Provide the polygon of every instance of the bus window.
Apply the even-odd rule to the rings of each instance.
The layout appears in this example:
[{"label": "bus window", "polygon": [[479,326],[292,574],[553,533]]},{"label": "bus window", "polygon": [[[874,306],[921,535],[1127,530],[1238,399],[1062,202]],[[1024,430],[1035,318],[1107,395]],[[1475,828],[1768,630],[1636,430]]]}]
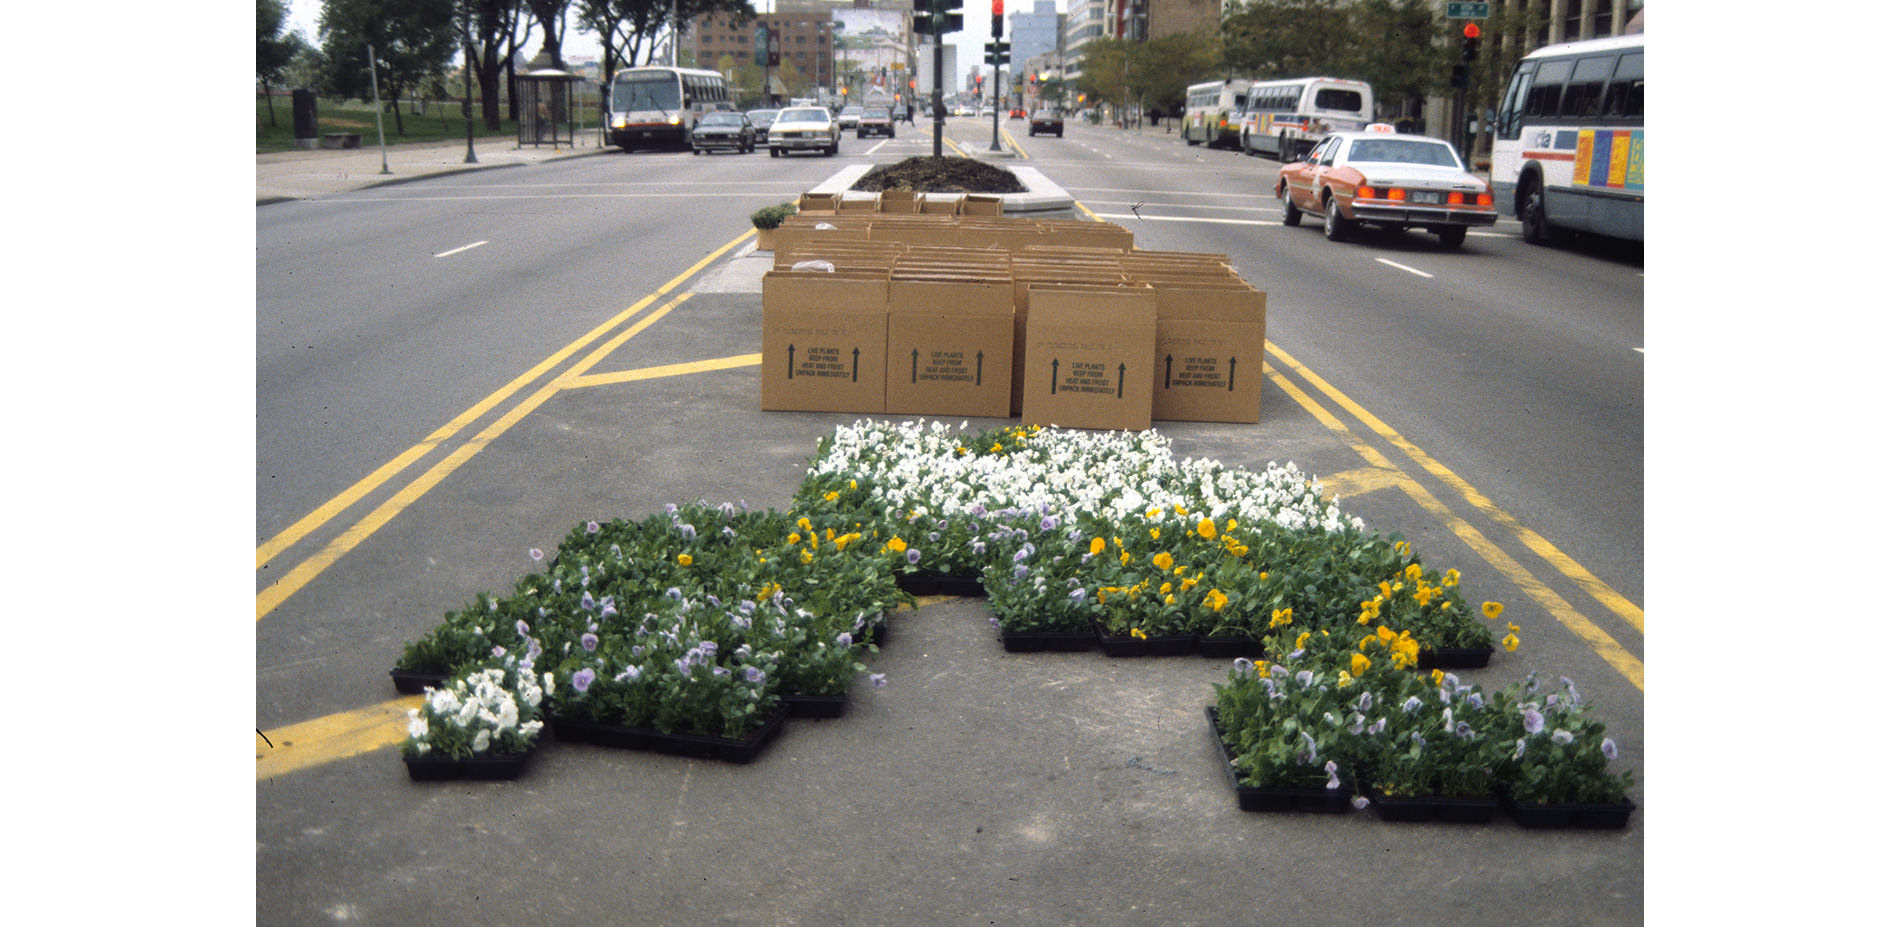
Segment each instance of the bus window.
[{"label": "bus window", "polygon": [[1601,115],[1601,105],[1605,84],[1613,66],[1613,59],[1606,57],[1582,59],[1576,63],[1574,72],[1564,90],[1560,114],[1567,117],[1596,117]]},{"label": "bus window", "polygon": [[1560,110],[1563,85],[1569,75],[1573,61],[1555,61],[1540,64],[1532,81],[1526,106],[1526,115],[1533,118],[1557,116]]},{"label": "bus window", "polygon": [[1641,118],[1642,114],[1643,53],[1639,52],[1623,55],[1618,61],[1615,72],[1608,86],[1604,111],[1605,116],[1616,118],[1623,117]]},{"label": "bus window", "polygon": [[1523,68],[1515,73],[1508,88],[1499,112],[1497,131],[1497,138],[1509,140],[1518,138],[1522,129],[1527,91],[1531,77],[1531,69]]},{"label": "bus window", "polygon": [[1362,100],[1360,94],[1354,91],[1335,89],[1320,89],[1316,95],[1316,107],[1320,109],[1334,110],[1357,111],[1362,108]]}]

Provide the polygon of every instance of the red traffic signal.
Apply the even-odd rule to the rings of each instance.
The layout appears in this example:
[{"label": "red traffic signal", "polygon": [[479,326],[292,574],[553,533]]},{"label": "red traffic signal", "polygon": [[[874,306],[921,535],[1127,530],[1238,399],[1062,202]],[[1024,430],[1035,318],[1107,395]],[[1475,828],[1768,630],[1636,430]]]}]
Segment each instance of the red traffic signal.
[{"label": "red traffic signal", "polygon": [[996,17],[1001,17],[1004,12],[1004,0],[992,0],[992,15]]},{"label": "red traffic signal", "polygon": [[1463,28],[1463,36],[1469,39],[1476,39],[1480,37],[1481,31],[1476,22],[1467,22]]}]

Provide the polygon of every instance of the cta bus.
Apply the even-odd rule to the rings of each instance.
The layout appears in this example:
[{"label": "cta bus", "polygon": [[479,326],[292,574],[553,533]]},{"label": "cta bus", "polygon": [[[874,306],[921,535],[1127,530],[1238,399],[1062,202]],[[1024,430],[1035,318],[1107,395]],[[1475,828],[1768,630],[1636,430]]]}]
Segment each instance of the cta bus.
[{"label": "cta bus", "polygon": [[1492,156],[1491,180],[1501,211],[1510,207],[1522,224],[1523,238],[1536,244],[1548,241],[1561,230],[1575,230],[1639,241],[1644,237],[1643,35],[1639,34],[1551,45],[1525,55],[1508,83],[1497,119]]},{"label": "cta bus", "polygon": [[613,143],[628,152],[640,147],[686,147],[690,141],[690,134],[702,113],[731,106],[727,83],[723,76],[713,71],[660,66],[644,66],[615,72],[606,101],[606,123]]},{"label": "cta bus", "polygon": [[1247,95],[1240,142],[1243,152],[1266,154],[1286,163],[1303,159],[1321,137],[1331,131],[1358,131],[1374,121],[1374,99],[1372,89],[1367,82],[1327,77],[1308,77],[1254,82]]},{"label": "cta bus", "polygon": [[1251,80],[1228,80],[1191,85],[1187,88],[1182,136],[1188,145],[1206,143],[1212,146],[1221,145],[1237,148],[1239,142],[1240,112],[1244,107]]}]

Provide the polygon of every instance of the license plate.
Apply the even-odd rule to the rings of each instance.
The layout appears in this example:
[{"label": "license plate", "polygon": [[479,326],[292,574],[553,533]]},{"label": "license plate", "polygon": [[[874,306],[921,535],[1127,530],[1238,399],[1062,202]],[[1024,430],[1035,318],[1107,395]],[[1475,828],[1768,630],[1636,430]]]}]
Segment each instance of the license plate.
[{"label": "license plate", "polygon": [[1408,202],[1416,204],[1440,205],[1445,202],[1445,193],[1437,191],[1411,191],[1408,195]]}]

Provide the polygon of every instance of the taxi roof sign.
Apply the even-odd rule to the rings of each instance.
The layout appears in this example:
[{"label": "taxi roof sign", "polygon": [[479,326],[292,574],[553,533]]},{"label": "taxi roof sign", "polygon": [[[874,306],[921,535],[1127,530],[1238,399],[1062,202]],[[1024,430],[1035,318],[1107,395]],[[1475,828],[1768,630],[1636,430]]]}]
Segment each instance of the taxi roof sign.
[{"label": "taxi roof sign", "polygon": [[1369,133],[1390,134],[1396,133],[1396,129],[1394,125],[1389,123],[1373,123],[1367,125],[1364,130]]}]

